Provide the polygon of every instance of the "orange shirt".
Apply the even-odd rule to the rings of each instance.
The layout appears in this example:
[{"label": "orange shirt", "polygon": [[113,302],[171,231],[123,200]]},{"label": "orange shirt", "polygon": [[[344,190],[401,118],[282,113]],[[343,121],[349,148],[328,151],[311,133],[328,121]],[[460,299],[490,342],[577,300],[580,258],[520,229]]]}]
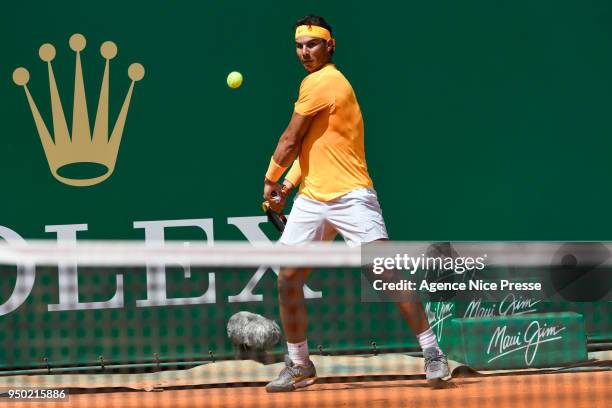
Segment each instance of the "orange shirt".
[{"label": "orange shirt", "polygon": [[374,186],[368,174],[364,148],[364,131],[362,115],[354,92],[349,82],[333,64],[328,64],[316,72],[308,75],[301,83],[298,100],[295,104],[295,112],[304,116],[315,115],[311,125],[303,140],[299,160],[302,180],[299,194],[318,201],[330,201],[355,189]]}]

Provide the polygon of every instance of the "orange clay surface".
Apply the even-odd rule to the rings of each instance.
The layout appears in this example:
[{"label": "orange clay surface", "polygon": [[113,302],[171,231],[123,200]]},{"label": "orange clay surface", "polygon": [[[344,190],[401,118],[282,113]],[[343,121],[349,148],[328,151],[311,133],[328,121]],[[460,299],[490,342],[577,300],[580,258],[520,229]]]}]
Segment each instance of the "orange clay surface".
[{"label": "orange clay surface", "polygon": [[107,391],[94,393],[80,393],[73,391],[68,402],[22,403],[13,403],[5,399],[0,402],[0,407],[28,407],[41,406],[45,408],[64,407],[139,407],[204,407],[208,408],[217,407],[244,408],[255,407],[303,408],[310,407],[362,407],[366,408],[413,407],[433,408],[440,407],[465,408],[471,407],[486,408],[555,407],[581,408],[612,407],[612,371],[593,372],[488,376],[453,379],[444,389],[431,389],[424,380],[412,380],[318,383],[308,388],[290,393],[269,394],[261,387],[193,388],[146,392],[142,391],[120,392]]}]

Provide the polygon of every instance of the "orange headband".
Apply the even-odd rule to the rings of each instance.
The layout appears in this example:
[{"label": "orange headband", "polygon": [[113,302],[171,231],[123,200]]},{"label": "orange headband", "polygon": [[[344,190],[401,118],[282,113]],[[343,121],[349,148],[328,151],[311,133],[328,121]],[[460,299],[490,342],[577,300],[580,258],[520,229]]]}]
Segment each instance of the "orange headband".
[{"label": "orange headband", "polygon": [[327,41],[331,40],[331,36],[330,31],[322,27],[310,25],[301,25],[296,28],[295,36],[296,40],[298,37],[307,36],[319,38],[323,39]]}]

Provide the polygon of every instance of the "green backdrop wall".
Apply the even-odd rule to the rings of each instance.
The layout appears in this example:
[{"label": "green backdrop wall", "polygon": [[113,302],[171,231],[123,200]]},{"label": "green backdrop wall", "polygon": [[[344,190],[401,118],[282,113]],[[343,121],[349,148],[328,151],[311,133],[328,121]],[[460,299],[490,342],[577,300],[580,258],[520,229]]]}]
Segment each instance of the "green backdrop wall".
[{"label": "green backdrop wall", "polygon": [[[612,5],[606,1],[522,1],[350,2],[310,1],[258,1],[48,2],[4,4],[0,16],[0,122],[3,127],[0,148],[0,226],[26,239],[56,239],[46,226],[87,224],[78,234],[79,239],[144,239],[144,232],[133,224],[141,221],[211,219],[216,240],[245,240],[245,234],[229,218],[260,216],[262,177],[276,142],[287,123],[304,72],[294,56],[293,22],[308,12],[325,16],[332,25],[337,42],[336,63],[353,85],[364,115],[367,160],[393,240],[610,240],[612,228],[611,137],[612,73]],[[156,352],[167,358],[200,358],[216,347],[220,354],[232,350],[222,334],[227,317],[237,310],[254,310],[276,317],[274,274],[268,271],[257,291],[264,294],[265,302],[228,303],[227,296],[239,291],[252,274],[220,275],[216,304],[138,308],[135,300],[146,298],[144,272],[125,273],[125,305],[119,309],[53,312],[46,305],[58,302],[57,272],[39,269],[30,298],[16,310],[0,317],[4,347],[0,367],[36,366],[44,355],[59,363],[89,363],[104,353],[107,361],[144,360]],[[50,41],[58,51],[53,65],[68,123],[71,123],[75,61],[67,40],[76,32],[88,38],[82,57],[90,120],[93,125],[104,64],[98,50],[103,41],[113,40],[120,49],[110,68],[110,117],[113,124],[130,83],[126,70],[131,62],[140,62],[147,70],[144,79],[136,84],[115,169],[110,179],[91,187],[71,187],[57,181],[51,175],[24,92],[11,79],[14,69],[23,66],[31,72],[28,86],[48,127],[52,128],[47,67],[37,56],[40,45]],[[330,336],[312,340],[327,347],[370,347],[368,342],[387,333],[381,344],[416,345],[406,327],[383,331],[376,316],[396,322],[398,314],[390,305],[360,305],[358,294],[343,294],[327,286],[330,278],[351,282],[345,272],[326,272],[312,277],[311,288],[323,291],[323,299],[308,302]],[[80,273],[82,299],[105,301],[115,292],[115,274]],[[186,278],[179,270],[175,290],[192,297],[207,289],[207,273]],[[193,240],[214,239],[195,227],[167,229],[166,239]],[[6,268],[0,288],[0,303],[13,292],[15,269]],[[229,90],[224,79],[233,69],[244,73],[243,87]],[[609,312],[596,330],[609,333]],[[277,239],[271,225],[260,225],[269,239]],[[22,339],[40,340],[24,345]],[[369,320],[350,318],[367,315]]]}]

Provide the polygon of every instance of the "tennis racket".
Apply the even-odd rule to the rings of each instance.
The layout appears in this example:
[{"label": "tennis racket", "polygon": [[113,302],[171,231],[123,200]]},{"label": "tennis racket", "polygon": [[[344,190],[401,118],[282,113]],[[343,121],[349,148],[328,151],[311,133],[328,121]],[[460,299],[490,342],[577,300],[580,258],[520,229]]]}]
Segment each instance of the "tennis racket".
[{"label": "tennis racket", "polygon": [[[274,226],[278,231],[282,233],[284,229],[287,222],[286,216],[281,212],[277,212],[273,211],[270,207],[270,202],[266,201],[262,203],[262,209],[266,215],[268,219]],[[276,193],[273,193],[273,198],[281,198],[279,197],[275,197]]]}]

